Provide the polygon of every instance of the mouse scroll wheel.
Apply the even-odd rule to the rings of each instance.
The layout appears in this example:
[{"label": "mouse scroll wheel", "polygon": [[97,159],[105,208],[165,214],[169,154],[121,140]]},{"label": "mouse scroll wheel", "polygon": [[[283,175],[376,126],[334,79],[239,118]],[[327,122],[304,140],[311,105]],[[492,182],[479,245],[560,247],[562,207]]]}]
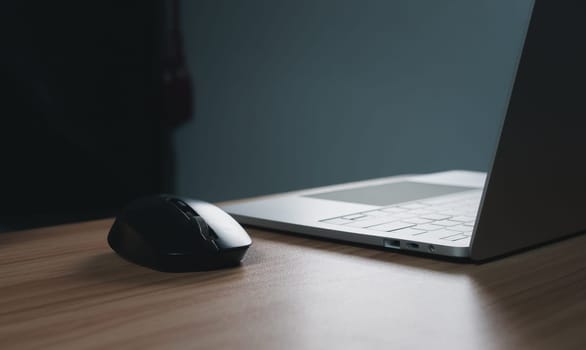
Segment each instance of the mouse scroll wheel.
[{"label": "mouse scroll wheel", "polygon": [[171,199],[170,201],[174,203],[180,210],[189,216],[194,216],[198,214],[191,208],[191,207],[181,200],[177,199]]},{"label": "mouse scroll wheel", "polygon": [[206,240],[212,240],[216,237],[215,236],[212,231],[207,224],[201,217],[202,216],[192,216],[192,218],[196,223],[201,233]]}]

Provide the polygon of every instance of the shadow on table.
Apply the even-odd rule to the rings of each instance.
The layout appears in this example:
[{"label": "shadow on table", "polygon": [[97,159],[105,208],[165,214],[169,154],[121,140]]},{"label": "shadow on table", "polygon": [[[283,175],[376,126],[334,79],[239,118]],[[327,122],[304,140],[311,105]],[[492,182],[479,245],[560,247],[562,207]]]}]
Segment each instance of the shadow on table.
[{"label": "shadow on table", "polygon": [[[103,253],[89,257],[79,266],[78,273],[84,279],[94,280],[100,283],[107,283],[130,286],[139,286],[160,284],[178,286],[184,285],[216,283],[224,279],[228,279],[232,280],[242,278],[245,274],[244,269],[240,266],[225,269],[209,271],[187,272],[161,272],[137,265],[124,259],[114,252]],[[247,260],[247,264],[253,264],[259,261],[260,254],[256,252],[252,254],[252,259]]]}]

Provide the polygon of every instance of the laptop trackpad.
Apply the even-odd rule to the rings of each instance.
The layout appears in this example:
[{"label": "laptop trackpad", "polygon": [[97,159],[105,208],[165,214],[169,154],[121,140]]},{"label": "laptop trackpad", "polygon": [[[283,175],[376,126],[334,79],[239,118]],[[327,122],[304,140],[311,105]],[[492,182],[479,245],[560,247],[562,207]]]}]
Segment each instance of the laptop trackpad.
[{"label": "laptop trackpad", "polygon": [[477,189],[472,187],[455,186],[424,183],[409,181],[398,182],[379,185],[368,186],[350,189],[325,192],[304,196],[307,197],[371,205],[384,206],[438,196]]}]

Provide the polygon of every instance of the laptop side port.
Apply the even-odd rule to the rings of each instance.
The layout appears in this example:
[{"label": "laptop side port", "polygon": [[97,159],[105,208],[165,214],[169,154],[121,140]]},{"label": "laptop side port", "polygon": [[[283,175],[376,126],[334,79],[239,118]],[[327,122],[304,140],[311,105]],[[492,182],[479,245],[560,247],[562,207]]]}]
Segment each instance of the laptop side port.
[{"label": "laptop side port", "polygon": [[408,242],[407,244],[406,242],[406,247],[409,249],[419,249],[419,245],[418,243]]},{"label": "laptop side port", "polygon": [[400,249],[400,242],[399,240],[389,239],[384,239],[383,241],[383,245],[385,248]]}]

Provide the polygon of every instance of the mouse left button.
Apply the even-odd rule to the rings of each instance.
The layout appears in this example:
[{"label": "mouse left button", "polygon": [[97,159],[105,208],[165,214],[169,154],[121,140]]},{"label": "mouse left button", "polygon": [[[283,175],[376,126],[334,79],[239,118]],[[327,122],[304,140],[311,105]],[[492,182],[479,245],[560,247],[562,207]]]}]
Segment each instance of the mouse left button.
[{"label": "mouse left button", "polygon": [[108,234],[107,241],[111,248],[121,256],[130,261],[141,265],[148,266],[153,265],[152,257],[154,253],[151,246],[148,245],[137,233],[135,229],[126,223],[117,219],[113,224]]},{"label": "mouse left button", "polygon": [[194,216],[198,214],[187,204],[183,201],[179,199],[175,198],[169,198],[168,200],[172,203],[183,212],[190,216]]}]

